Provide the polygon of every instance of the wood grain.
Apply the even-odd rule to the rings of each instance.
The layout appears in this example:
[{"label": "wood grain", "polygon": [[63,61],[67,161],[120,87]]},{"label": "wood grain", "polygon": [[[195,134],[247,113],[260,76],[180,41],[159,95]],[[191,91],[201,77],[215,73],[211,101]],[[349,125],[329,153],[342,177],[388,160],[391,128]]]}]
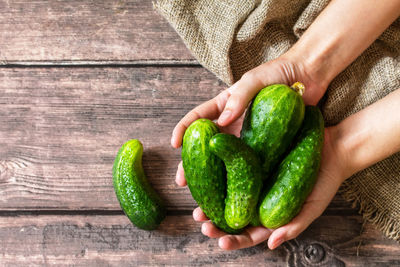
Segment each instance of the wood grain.
[{"label": "wood grain", "polygon": [[152,8],[152,1],[128,0],[80,1],[76,0],[68,1],[60,1],[42,0],[30,1],[22,0],[16,1],[0,0],[0,60],[3,64],[27,61],[64,61],[73,62],[86,61],[93,62],[105,60],[109,61],[184,60],[190,60],[194,59],[179,37],[165,19]]},{"label": "wood grain", "polygon": [[150,180],[165,199],[169,208],[184,209],[195,206],[187,190],[178,188],[174,182],[176,167],[180,160],[180,150],[173,150],[169,144],[171,133],[175,125],[188,110],[217,94],[225,86],[202,68],[23,68],[3,69],[0,73],[0,209],[120,209],[113,192],[111,171],[114,158],[120,146],[129,139],[136,138],[142,141],[145,149],[144,156],[144,167]]},{"label": "wood grain", "polygon": [[[194,222],[190,216],[169,216],[161,225],[159,230],[150,232],[140,230],[131,225],[125,216],[24,216],[0,218],[0,239],[3,243],[0,247],[0,261],[3,266],[27,265],[34,266],[39,265],[110,266],[207,266],[211,265],[226,266],[241,266],[251,264],[255,266],[344,266],[392,266],[400,264],[400,248],[395,242],[386,239],[377,231],[367,224],[361,232],[361,217],[324,216],[319,219],[297,239],[286,243],[275,251],[269,251],[265,243],[255,247],[233,252],[226,252],[218,248],[216,240],[210,239],[202,235],[199,230],[200,225]],[[323,258],[309,257],[310,249],[318,249]]]},{"label": "wood grain", "polygon": [[[129,139],[134,138],[140,139],[144,145],[144,167],[150,181],[165,200],[169,209],[188,210],[196,206],[187,188],[178,188],[174,181],[177,164],[180,160],[180,150],[175,150],[170,147],[170,137],[174,126],[190,109],[214,96],[226,87],[205,69],[195,67],[157,68],[77,68],[9,68],[0,70],[0,210],[91,210],[96,209],[119,210],[119,205],[113,192],[111,171],[114,158],[120,146]],[[336,197],[329,210],[334,211],[355,213],[340,197]]]}]

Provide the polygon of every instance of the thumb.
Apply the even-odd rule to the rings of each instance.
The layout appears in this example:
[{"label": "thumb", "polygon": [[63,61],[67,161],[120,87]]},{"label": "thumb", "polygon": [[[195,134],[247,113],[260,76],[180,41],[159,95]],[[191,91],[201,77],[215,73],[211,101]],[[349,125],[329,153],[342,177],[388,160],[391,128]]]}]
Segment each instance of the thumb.
[{"label": "thumb", "polygon": [[260,76],[259,71],[253,70],[244,74],[241,79],[229,88],[227,89],[229,96],[225,106],[218,120],[218,124],[221,126],[226,126],[233,122],[241,116],[247,107],[249,103],[253,98],[262,88],[266,86],[265,82],[258,76]]}]

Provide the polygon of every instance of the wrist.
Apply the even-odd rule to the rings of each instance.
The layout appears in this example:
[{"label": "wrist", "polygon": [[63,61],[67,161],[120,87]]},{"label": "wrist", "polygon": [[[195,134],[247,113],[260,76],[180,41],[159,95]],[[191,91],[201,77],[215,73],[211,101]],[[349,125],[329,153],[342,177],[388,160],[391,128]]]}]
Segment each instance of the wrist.
[{"label": "wrist", "polygon": [[[328,5],[308,28],[297,42],[285,55],[291,58],[299,64],[312,84],[316,84],[325,90],[330,82],[349,65],[399,16],[400,1],[349,0],[339,0],[335,1],[331,1]],[[349,12],[342,12],[346,10]]]},{"label": "wrist", "polygon": [[327,166],[331,166],[331,168],[325,171],[327,176],[331,178],[331,182],[335,184],[338,188],[343,182],[345,180],[352,175],[352,171],[351,164],[349,164],[348,158],[349,154],[345,147],[342,147],[342,138],[340,130],[337,126],[333,126],[325,128],[324,144],[322,156],[322,161],[321,165]]},{"label": "wrist", "polygon": [[345,180],[357,172],[363,169],[362,162],[363,157],[360,153],[367,144],[368,146],[368,131],[357,129],[357,127],[351,128],[345,123],[342,122],[337,125],[332,127],[332,135],[333,143],[337,152],[337,154],[340,159],[342,167],[342,173],[343,181]]},{"label": "wrist", "polygon": [[337,69],[337,65],[330,63],[331,59],[334,55],[333,43],[322,46],[321,41],[317,40],[306,35],[305,35],[287,52],[286,56],[291,57],[294,61],[298,63],[305,74],[308,78],[313,84],[317,84],[321,87],[326,88],[329,84],[334,78],[339,71]]},{"label": "wrist", "polygon": [[354,114],[348,117],[337,125],[333,127],[334,142],[340,155],[343,159],[347,171],[346,175],[349,176],[370,166],[390,156],[395,153],[400,151],[400,123],[399,125],[400,117],[399,107],[400,97],[400,88],[373,104]]}]

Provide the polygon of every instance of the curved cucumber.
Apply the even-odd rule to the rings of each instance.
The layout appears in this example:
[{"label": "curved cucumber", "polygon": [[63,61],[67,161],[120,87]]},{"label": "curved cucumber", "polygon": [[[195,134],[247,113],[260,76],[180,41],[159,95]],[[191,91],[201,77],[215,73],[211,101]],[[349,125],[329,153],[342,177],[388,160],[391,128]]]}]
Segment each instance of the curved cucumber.
[{"label": "curved cucumber", "polygon": [[224,218],[224,213],[226,189],[226,177],[225,168],[223,162],[210,151],[209,146],[209,141],[213,135],[219,132],[217,126],[211,121],[207,119],[199,119],[191,124],[186,131],[183,139],[182,152],[182,158],[184,171],[188,186],[193,197],[202,210],[215,225],[227,233],[239,233],[228,226]]},{"label": "curved cucumber", "polygon": [[120,149],[113,164],[113,184],[116,195],[122,209],[134,225],[142,229],[148,230],[152,230],[156,228],[166,216],[166,210],[160,198],[151,186],[145,176],[142,164],[142,159],[143,147],[139,140],[134,139],[127,141]]},{"label": "curved cucumber", "polygon": [[280,164],[271,182],[272,185],[264,191],[260,199],[262,200],[259,209],[260,222],[267,228],[277,228],[288,223],[301,209],[302,205],[314,186],[319,170],[324,137],[324,123],[322,115],[318,108],[314,106],[306,106],[305,118],[299,135],[293,148]]},{"label": "curved cucumber", "polygon": [[224,161],[227,171],[227,195],[225,207],[225,218],[229,226],[235,229],[240,229],[246,226],[253,218],[256,212],[256,207],[262,186],[262,172],[260,163],[254,151],[241,140],[233,135],[225,134],[215,134],[210,140],[210,150]]},{"label": "curved cucumber", "polygon": [[288,148],[301,125],[304,117],[304,104],[301,96],[305,86],[300,83],[296,83],[291,87],[281,84],[271,85],[261,90],[254,99],[246,113],[241,132],[241,137],[258,155],[263,165],[263,169],[266,174],[269,174]]}]

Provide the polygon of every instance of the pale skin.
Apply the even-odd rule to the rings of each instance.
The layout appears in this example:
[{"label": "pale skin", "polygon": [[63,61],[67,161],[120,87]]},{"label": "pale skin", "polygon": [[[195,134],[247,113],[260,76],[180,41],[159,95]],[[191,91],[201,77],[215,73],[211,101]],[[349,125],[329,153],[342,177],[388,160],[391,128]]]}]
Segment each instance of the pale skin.
[{"label": "pale skin", "polygon": [[[175,148],[180,148],[185,130],[196,119],[203,118],[216,119],[221,131],[239,135],[244,111],[253,97],[263,88],[270,84],[281,83],[290,85],[297,81],[303,82],[307,88],[302,98],[307,105],[315,105],[324,94],[330,82],[365,50],[400,14],[400,0],[375,1],[371,0],[335,0],[330,3],[290,50],[275,60],[267,62],[248,72],[236,83],[212,99],[198,106],[187,114],[176,126],[172,134],[171,145]],[[219,238],[218,245],[225,250],[233,250],[253,246],[267,240],[269,249],[274,249],[286,241],[295,238],[309,226],[326,208],[336,193],[343,181],[355,173],[400,151],[400,88],[359,112],[350,116],[338,124],[325,129],[325,140],[321,166],[316,184],[299,214],[289,223],[277,229],[269,229],[262,227],[247,227],[241,235],[229,235],[216,228],[198,207],[193,212],[194,220],[202,222],[202,233],[211,238]],[[175,182],[180,186],[186,186],[182,164],[179,164]]]}]

